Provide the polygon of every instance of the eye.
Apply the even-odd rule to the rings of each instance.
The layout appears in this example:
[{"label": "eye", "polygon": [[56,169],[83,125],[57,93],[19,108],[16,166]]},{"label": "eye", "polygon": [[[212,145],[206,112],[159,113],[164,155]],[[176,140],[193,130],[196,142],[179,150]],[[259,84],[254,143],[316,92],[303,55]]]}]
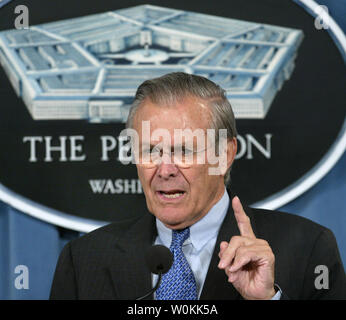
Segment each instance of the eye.
[{"label": "eye", "polygon": [[147,155],[151,153],[151,152],[150,148],[146,148],[142,150],[142,154],[145,155]]},{"label": "eye", "polygon": [[193,150],[192,150],[188,148],[183,147],[182,150],[182,155],[184,155],[184,156],[193,154]]},{"label": "eye", "polygon": [[152,149],[151,147],[150,153],[154,156],[161,156],[161,149],[158,147],[153,147]]},{"label": "eye", "polygon": [[185,155],[193,154],[193,150],[186,148],[184,148],[183,151]]}]

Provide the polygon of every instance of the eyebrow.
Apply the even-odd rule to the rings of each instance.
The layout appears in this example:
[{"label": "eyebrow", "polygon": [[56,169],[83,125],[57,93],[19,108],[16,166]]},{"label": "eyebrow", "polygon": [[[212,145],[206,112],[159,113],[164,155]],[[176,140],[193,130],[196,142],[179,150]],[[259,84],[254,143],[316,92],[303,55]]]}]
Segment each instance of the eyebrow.
[{"label": "eyebrow", "polygon": [[[175,147],[177,149],[181,149],[186,147],[186,145],[184,142],[183,144],[171,145],[171,151],[174,151]],[[158,145],[159,144],[155,144],[149,143],[151,144],[143,144],[144,147],[150,147],[148,148],[152,149]],[[194,145],[191,146],[194,147]]]},{"label": "eyebrow", "polygon": [[[150,142],[142,141],[141,143],[142,147],[146,147],[151,149],[155,147],[161,143],[161,142],[154,143]],[[186,141],[184,140],[182,144],[180,143],[175,145],[171,145],[171,149],[175,147],[178,148],[185,148],[187,145],[190,146],[190,143],[191,141]],[[193,147],[195,147],[195,141],[192,141],[192,144]]]}]

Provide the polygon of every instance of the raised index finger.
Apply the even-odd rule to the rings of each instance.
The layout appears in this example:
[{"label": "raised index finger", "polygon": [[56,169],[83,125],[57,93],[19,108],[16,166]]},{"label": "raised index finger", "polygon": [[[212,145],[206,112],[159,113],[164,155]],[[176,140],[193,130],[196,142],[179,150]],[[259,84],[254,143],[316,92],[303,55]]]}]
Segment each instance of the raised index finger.
[{"label": "raised index finger", "polygon": [[238,226],[241,236],[245,236],[251,238],[256,238],[256,237],[252,229],[249,217],[246,214],[243,208],[239,198],[236,196],[232,199],[232,205],[235,217],[237,221]]}]

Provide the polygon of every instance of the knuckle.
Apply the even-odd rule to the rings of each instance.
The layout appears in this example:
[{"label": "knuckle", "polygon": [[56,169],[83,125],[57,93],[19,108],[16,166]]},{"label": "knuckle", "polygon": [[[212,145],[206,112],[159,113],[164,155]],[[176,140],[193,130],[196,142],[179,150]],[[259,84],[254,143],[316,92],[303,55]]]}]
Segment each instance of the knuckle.
[{"label": "knuckle", "polygon": [[241,236],[237,235],[233,236],[232,236],[230,240],[231,241],[236,241],[240,240]]},{"label": "knuckle", "polygon": [[269,262],[274,263],[275,261],[275,256],[271,249],[267,249],[269,250],[264,251],[264,254],[266,258]]},{"label": "knuckle", "polygon": [[241,241],[242,237],[240,236],[233,236],[230,240],[229,245],[235,245],[239,243]]},{"label": "knuckle", "polygon": [[259,241],[260,241],[262,245],[267,246],[269,246],[269,244],[266,240],[262,239],[259,239]]},{"label": "knuckle", "polygon": [[248,247],[247,249],[245,246],[241,246],[237,248],[236,253],[237,256],[241,256],[245,255],[248,251]]},{"label": "knuckle", "polygon": [[271,251],[270,255],[270,259],[274,264],[275,260],[275,256],[273,252]]}]

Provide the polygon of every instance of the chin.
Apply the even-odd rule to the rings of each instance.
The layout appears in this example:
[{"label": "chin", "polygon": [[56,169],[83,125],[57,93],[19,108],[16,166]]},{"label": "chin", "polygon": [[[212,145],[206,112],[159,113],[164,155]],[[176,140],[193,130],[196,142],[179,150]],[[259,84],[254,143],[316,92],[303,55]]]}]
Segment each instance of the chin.
[{"label": "chin", "polygon": [[173,229],[177,229],[184,228],[186,223],[187,218],[187,214],[185,213],[181,213],[177,212],[177,210],[173,208],[169,208],[169,210],[160,210],[155,214],[154,215],[164,224],[169,228]]}]

